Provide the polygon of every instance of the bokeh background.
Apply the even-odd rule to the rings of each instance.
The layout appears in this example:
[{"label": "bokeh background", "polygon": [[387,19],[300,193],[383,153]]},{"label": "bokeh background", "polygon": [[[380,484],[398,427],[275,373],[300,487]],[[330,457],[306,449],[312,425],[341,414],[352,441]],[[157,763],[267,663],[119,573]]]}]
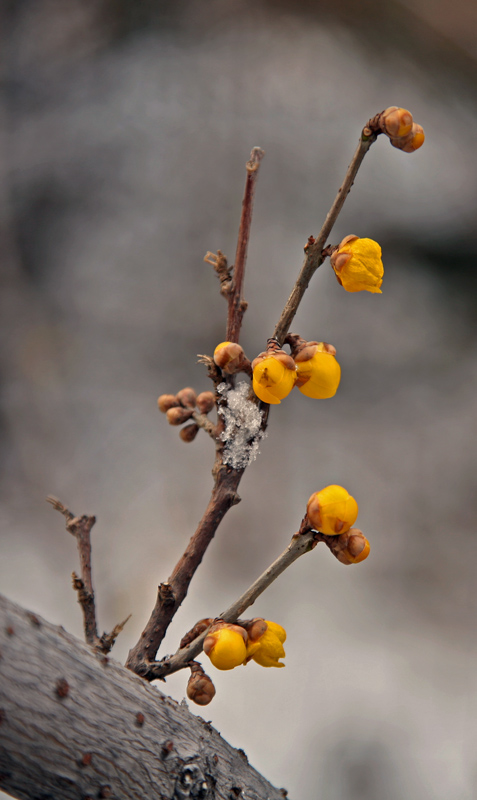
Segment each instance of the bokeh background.
[{"label": "bokeh background", "polygon": [[[358,523],[372,542],[371,557],[358,567],[344,568],[321,546],[298,562],[257,602],[252,612],[280,622],[288,631],[286,670],[264,670],[254,664],[221,675],[211,667],[218,696],[203,713],[234,746],[243,747],[254,765],[295,800],[317,797],[327,800],[470,800],[477,797],[476,563],[477,327],[476,281],[477,7],[462,0],[339,0],[169,0],[13,0],[2,5],[3,42],[0,158],[1,292],[1,493],[0,588],[9,597],[81,636],[82,624],[69,576],[77,566],[75,544],[44,497],[53,492],[76,513],[94,513],[94,576],[101,629],[133,614],[114,651],[122,662],[147,620],[160,581],[167,578],[202,513],[211,488],[212,444],[205,435],[186,446],[157,410],[156,396],[191,385],[200,391],[209,387],[196,353],[209,353],[224,338],[225,309],[212,268],[202,262],[205,251],[222,249],[233,262],[247,157],[253,145],[264,147],[245,285],[248,307],[241,341],[252,359],[265,346],[302,263],[302,248],[308,236],[317,233],[368,118],[392,103],[409,108],[428,135],[422,150],[406,156],[381,136],[366,159],[332,237],[333,244],[351,232],[378,240],[384,249],[385,275],[382,295],[346,295],[326,265],[315,276],[292,329],[308,338],[334,343],[344,375],[335,400],[313,402],[297,392],[272,411],[268,437],[240,485],[243,501],[228,514],[168,635],[162,654],[176,650],[178,639],[199,617],[219,614],[282,551],[299,524],[309,494],[330,483],[344,484],[360,503]],[[159,686],[180,701],[185,694],[185,672]]]}]

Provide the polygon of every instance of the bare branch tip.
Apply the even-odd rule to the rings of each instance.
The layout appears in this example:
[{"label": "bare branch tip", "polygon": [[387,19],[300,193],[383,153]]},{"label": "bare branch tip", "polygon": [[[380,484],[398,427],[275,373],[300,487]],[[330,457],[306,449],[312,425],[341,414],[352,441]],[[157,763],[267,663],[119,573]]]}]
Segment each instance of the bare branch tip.
[{"label": "bare branch tip", "polygon": [[45,500],[52,505],[54,509],[58,511],[62,514],[69,520],[74,519],[74,514],[57,498],[52,495],[48,495]]},{"label": "bare branch tip", "polygon": [[265,155],[265,151],[257,146],[252,148],[249,161],[247,163],[247,169],[250,171],[254,171],[258,169],[260,162]]}]

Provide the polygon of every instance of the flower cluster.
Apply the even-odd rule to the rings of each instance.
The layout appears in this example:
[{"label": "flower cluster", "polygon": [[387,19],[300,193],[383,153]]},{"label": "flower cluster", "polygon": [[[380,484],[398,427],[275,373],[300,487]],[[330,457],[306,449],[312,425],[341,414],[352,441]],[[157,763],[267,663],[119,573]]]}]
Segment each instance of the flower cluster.
[{"label": "flower cluster", "polygon": [[342,563],[347,565],[359,563],[368,557],[370,550],[370,544],[360,529],[352,528],[358,516],[358,505],[355,499],[342,487],[338,485],[330,485],[310,497],[307,506],[307,519],[312,528],[325,535],[325,542],[335,557]]},{"label": "flower cluster", "polygon": [[394,106],[390,106],[380,116],[380,125],[382,132],[386,134],[390,139],[392,145],[397,148],[409,153],[414,152],[421,147],[425,139],[425,135],[422,127],[418,124],[414,123],[412,115],[408,110]]},{"label": "flower cluster", "polygon": [[253,390],[261,401],[271,404],[279,404],[291,391],[295,386],[305,395],[312,398],[324,399],[334,396],[339,385],[341,374],[340,366],[335,357],[336,351],[333,346],[323,342],[306,342],[299,337],[295,337],[300,343],[292,349],[292,355],[287,354],[274,343],[270,343],[267,351],[263,352],[252,362],[253,376]]},{"label": "flower cluster", "polygon": [[204,651],[216,668],[222,670],[229,670],[241,665],[245,665],[251,660],[265,667],[282,667],[286,666],[278,660],[286,656],[283,646],[286,636],[284,628],[276,623],[260,618],[255,619],[239,624],[231,624],[220,621],[211,627],[204,641],[203,646]]},{"label": "flower cluster", "polygon": [[[193,417],[196,410],[202,415],[207,415],[215,406],[215,397],[213,392],[209,391],[205,391],[197,395],[194,389],[190,387],[185,387],[175,395],[169,394],[164,394],[159,397],[157,402],[159,410],[165,414],[170,425],[176,426],[181,425],[189,420]],[[181,439],[185,442],[192,442],[196,437],[199,427],[194,421],[180,430],[179,434]]]},{"label": "flower cluster", "polygon": [[347,292],[356,292],[364,290],[374,293],[381,293],[381,288],[384,271],[381,255],[382,255],[380,244],[370,239],[349,235],[343,239],[331,256],[331,265],[340,284]]}]

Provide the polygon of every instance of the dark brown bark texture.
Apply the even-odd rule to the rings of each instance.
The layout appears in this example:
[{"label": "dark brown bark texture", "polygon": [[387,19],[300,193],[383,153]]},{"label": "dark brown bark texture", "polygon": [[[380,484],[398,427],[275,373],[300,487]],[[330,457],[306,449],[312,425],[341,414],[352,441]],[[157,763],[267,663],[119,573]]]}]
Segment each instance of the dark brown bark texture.
[{"label": "dark brown bark texture", "polygon": [[0,789],[15,797],[27,800],[86,800],[96,798],[114,798],[118,800],[199,800],[282,800],[286,793],[275,788],[249,764],[243,751],[232,748],[211,725],[162,693],[155,687],[104,655],[96,655],[92,649],[64,631],[0,596]]}]

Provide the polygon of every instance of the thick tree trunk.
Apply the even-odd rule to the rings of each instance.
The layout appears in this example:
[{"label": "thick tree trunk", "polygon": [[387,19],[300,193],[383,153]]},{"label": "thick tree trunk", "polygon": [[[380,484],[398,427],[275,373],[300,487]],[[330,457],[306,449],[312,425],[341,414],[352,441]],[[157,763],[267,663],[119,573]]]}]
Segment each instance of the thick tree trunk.
[{"label": "thick tree trunk", "polygon": [[282,800],[286,793],[271,786],[248,762],[244,753],[231,747],[210,725],[114,661],[95,655],[91,649],[70,635],[0,596],[0,789],[18,798],[30,800],[90,800],[109,797],[118,800],[197,800]]}]

